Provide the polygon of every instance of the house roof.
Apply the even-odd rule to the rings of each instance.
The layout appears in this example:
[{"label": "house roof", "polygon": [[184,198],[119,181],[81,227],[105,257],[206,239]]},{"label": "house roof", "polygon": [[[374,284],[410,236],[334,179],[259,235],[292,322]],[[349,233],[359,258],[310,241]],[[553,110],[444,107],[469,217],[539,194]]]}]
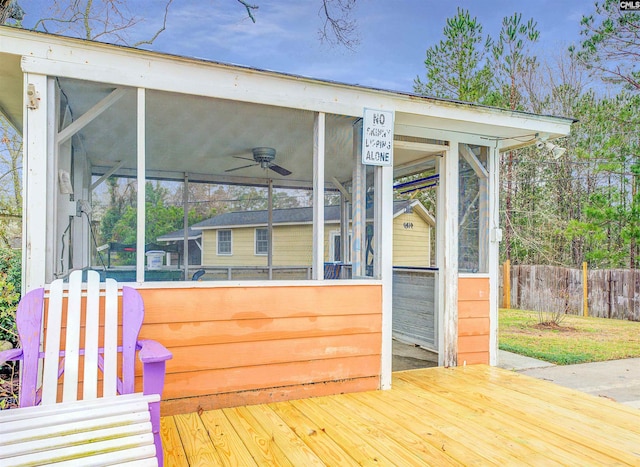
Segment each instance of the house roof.
[{"label": "house roof", "polygon": [[[156,241],[180,241],[184,239],[184,228],[176,231],[168,233],[158,237]],[[190,228],[188,230],[188,240],[196,240],[201,238],[201,232]]]},{"label": "house roof", "polygon": [[[57,77],[56,82],[75,118],[86,115],[100,119],[84,126],[78,125],[71,128],[82,141],[94,175],[136,176],[136,95],[145,90],[146,125],[147,179],[183,180],[186,173],[192,182],[228,183],[265,185],[265,170],[255,164],[236,171],[242,164],[237,157],[250,157],[252,148],[263,146],[277,148],[276,163],[293,173],[290,177],[269,172],[275,186],[309,188],[312,183],[313,130],[316,115],[324,115],[326,140],[325,151],[332,159],[325,166],[325,180],[328,185],[334,178],[342,184],[351,178],[353,163],[352,147],[354,136],[353,124],[362,117],[364,108],[394,111],[394,168],[409,167],[448,151],[446,143],[454,133],[479,138],[475,144],[499,145],[500,151],[533,144],[537,134],[551,139],[568,134],[572,119],[537,115],[421,96],[406,92],[394,92],[195,59],[0,26],[0,109],[17,129],[21,130],[25,108],[24,73]],[[45,88],[33,90],[45,97]]]},{"label": "house roof", "polygon": [[[266,226],[268,222],[268,211],[264,210],[258,211],[241,211],[224,213],[201,222],[192,226],[192,230],[200,230],[256,226]],[[313,219],[313,208],[309,207],[300,207],[302,208],[273,209],[273,224],[287,225],[308,224],[312,223]],[[324,207],[324,214],[325,222],[332,223],[337,223],[340,219],[340,205],[332,205]],[[404,212],[407,207],[412,206],[419,206],[425,208],[416,200],[398,200],[393,202],[394,208],[394,217]],[[367,218],[373,218],[373,210],[371,207],[367,209]]]}]

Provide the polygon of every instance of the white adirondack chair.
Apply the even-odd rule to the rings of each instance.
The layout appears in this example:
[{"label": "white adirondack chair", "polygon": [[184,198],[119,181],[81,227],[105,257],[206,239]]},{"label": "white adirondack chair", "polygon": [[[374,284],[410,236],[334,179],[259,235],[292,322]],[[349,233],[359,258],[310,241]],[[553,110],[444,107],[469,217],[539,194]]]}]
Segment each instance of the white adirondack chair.
[{"label": "white adirondack chair", "polygon": [[[162,448],[159,431],[159,402],[164,382],[165,362],[172,357],[171,353],[157,342],[137,339],[144,315],[143,299],[134,288],[122,287],[122,314],[119,313],[119,294],[117,282],[108,278],[102,290],[97,271],[88,271],[86,290],[82,282],[82,271],[75,271],[70,275],[67,289],[62,280],[55,280],[49,287],[47,313],[46,336],[42,339],[43,319],[45,312],[45,290],[37,289],[25,294],[19,305],[16,318],[22,348],[0,352],[0,361],[19,360],[21,364],[20,408],[0,412],[0,466],[45,465],[56,462],[79,466],[120,464],[141,465],[162,465]],[[143,393],[134,393],[135,351],[143,363]]]}]

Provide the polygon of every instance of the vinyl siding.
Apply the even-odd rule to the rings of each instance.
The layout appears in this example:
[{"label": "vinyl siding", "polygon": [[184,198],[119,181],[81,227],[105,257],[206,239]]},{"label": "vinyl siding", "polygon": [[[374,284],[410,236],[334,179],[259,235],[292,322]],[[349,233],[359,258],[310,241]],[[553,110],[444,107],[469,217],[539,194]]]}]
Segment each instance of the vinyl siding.
[{"label": "vinyl siding", "polygon": [[273,238],[273,264],[276,266],[310,266],[312,262],[312,246],[313,238],[312,225],[304,225],[278,226],[274,227]]},{"label": "vinyl siding", "polygon": [[401,266],[430,267],[430,244],[429,239],[430,225],[414,211],[411,213],[405,213],[400,215],[394,219],[393,240],[393,266]]},{"label": "vinyl siding", "polygon": [[[203,265],[210,266],[267,266],[267,255],[255,255],[255,227],[232,229],[233,249],[233,255],[217,255],[217,236],[215,230],[203,230]],[[309,223],[299,225],[282,225],[274,227],[273,236],[273,266],[310,266],[312,261],[312,227]],[[329,252],[330,232],[339,230],[338,224],[326,224],[324,244],[325,254],[325,260],[329,261]]]},{"label": "vinyl siding", "polygon": [[[394,219],[394,252],[393,265],[423,267],[430,265],[429,224],[414,212],[400,215]],[[241,227],[232,229],[232,255],[217,255],[217,236],[215,230],[203,230],[203,266],[267,266],[267,255],[255,255],[255,227]],[[275,225],[273,232],[273,266],[310,266],[312,261],[312,225],[308,224],[298,225]],[[330,245],[332,232],[340,232],[339,224],[325,224],[324,239],[324,255],[325,261],[330,261]],[[410,223],[414,226],[408,229],[404,227],[404,223]]]}]

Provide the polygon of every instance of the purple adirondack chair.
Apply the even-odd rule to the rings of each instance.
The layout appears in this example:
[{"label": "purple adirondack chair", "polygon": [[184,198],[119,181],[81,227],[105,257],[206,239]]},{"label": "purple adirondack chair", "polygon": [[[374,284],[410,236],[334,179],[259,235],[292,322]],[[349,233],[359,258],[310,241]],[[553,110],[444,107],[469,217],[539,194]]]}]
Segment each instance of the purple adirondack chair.
[{"label": "purple adirondack chair", "polygon": [[[70,274],[68,292],[64,290],[62,279],[54,281],[49,288],[49,300],[47,315],[46,340],[41,333],[44,312],[45,290],[41,288],[30,291],[22,297],[18,307],[16,318],[21,348],[0,352],[0,362],[20,360],[21,369],[20,407],[54,404],[61,398],[63,403],[79,399],[79,369],[84,367],[81,400],[96,399],[99,393],[98,369],[102,372],[102,396],[115,396],[119,394],[130,394],[134,392],[134,371],[136,350],[143,366],[143,394],[161,394],[164,386],[165,362],[173,356],[163,345],[151,340],[137,340],[144,316],[144,307],[141,295],[134,288],[122,287],[122,338],[118,343],[118,285],[113,279],[107,279],[101,289],[97,271],[88,271],[86,289],[82,283],[82,271],[75,271]],[[158,462],[162,466],[163,456],[160,435],[160,402],[149,403],[149,408]],[[61,351],[61,330],[66,319],[65,349]],[[64,374],[61,397],[58,394],[59,378]],[[83,313],[82,296],[86,297],[86,313]],[[63,311],[63,297],[67,297],[67,305]],[[101,294],[104,306],[101,313]],[[85,343],[84,348],[80,348],[81,341]],[[38,368],[43,360],[42,371]],[[84,339],[79,338],[84,330]],[[99,348],[99,341],[105,343]]]}]

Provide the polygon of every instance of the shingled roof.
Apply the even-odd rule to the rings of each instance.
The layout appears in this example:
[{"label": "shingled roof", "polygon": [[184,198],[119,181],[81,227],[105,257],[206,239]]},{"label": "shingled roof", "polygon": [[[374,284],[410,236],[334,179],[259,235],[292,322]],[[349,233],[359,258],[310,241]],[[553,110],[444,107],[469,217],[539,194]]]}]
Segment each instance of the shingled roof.
[{"label": "shingled roof", "polygon": [[[199,230],[268,225],[268,211],[264,210],[259,211],[241,211],[224,213],[203,221],[192,226],[192,230]],[[312,223],[313,219],[313,210],[310,206],[300,208],[273,209],[273,224],[299,224]],[[339,222],[340,218],[340,205],[333,205],[331,206],[325,206],[324,213],[325,222]],[[409,200],[401,200],[399,201],[394,201],[394,214],[403,211],[406,207],[415,201]],[[373,209],[370,207],[367,211],[367,218],[373,218]]]},{"label": "shingled roof", "polygon": [[[168,233],[158,237],[156,241],[180,241],[184,239],[184,228],[176,231]],[[188,240],[196,240],[200,238],[202,234],[201,231],[196,231],[189,227],[188,232]]]}]

